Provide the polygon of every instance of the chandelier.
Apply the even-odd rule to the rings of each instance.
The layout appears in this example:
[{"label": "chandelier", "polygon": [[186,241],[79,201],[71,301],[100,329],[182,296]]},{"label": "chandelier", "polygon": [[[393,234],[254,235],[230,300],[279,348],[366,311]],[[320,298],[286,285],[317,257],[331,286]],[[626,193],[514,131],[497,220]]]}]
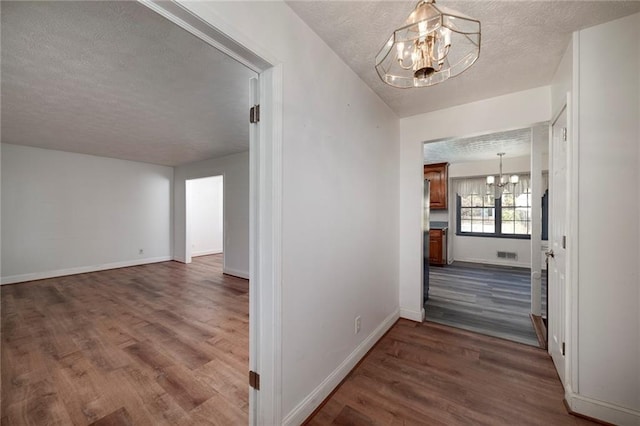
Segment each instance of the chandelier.
[{"label": "chandelier", "polygon": [[463,14],[435,4],[435,0],[420,0],[401,28],[396,29],[376,57],[376,70],[382,81],[392,86],[400,88],[425,87],[440,83],[465,71],[478,60],[480,49],[480,22]]},{"label": "chandelier", "polygon": [[497,183],[494,175],[490,175],[486,177],[486,182],[489,189],[494,189],[494,198],[496,199],[500,198],[505,187],[510,184],[513,185],[514,190],[515,186],[519,181],[519,176],[515,174],[509,176],[503,175],[503,171],[502,158],[505,154],[503,151],[497,154],[500,158],[499,173]]}]

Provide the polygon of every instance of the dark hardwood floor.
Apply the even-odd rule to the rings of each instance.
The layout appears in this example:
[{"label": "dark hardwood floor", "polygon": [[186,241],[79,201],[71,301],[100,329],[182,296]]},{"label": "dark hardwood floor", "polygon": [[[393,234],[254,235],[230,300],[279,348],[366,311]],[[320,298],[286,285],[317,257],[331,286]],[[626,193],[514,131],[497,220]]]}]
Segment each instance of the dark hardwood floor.
[{"label": "dark hardwood floor", "polygon": [[242,425],[248,423],[248,280],[222,275],[222,255],[195,257],[191,265],[169,262],[1,286],[2,309],[1,314],[2,341],[1,354],[2,425]]},{"label": "dark hardwood floor", "polygon": [[588,425],[593,423],[567,414],[563,404],[563,389],[548,354],[541,349],[429,322],[420,324],[401,319],[378,343],[313,417],[307,421],[308,425],[568,425]]},{"label": "dark hardwood floor", "polygon": [[[529,314],[531,296],[530,269],[461,262],[455,262],[445,267],[431,266],[430,271],[430,296],[425,306],[426,319],[435,322],[535,346],[539,345]],[[546,310],[546,286],[542,289],[544,307]]]}]

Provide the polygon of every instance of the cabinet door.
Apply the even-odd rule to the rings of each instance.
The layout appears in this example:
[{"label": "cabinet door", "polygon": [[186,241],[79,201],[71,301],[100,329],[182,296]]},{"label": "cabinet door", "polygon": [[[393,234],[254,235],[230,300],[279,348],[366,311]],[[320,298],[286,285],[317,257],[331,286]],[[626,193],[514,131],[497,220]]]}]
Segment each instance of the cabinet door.
[{"label": "cabinet door", "polygon": [[437,163],[439,164],[424,165],[424,178],[430,180],[430,208],[437,210],[447,209],[447,198],[448,163]]},{"label": "cabinet door", "polygon": [[430,235],[429,248],[429,260],[430,264],[438,265],[442,264],[442,234],[440,230],[430,230],[429,235]]}]

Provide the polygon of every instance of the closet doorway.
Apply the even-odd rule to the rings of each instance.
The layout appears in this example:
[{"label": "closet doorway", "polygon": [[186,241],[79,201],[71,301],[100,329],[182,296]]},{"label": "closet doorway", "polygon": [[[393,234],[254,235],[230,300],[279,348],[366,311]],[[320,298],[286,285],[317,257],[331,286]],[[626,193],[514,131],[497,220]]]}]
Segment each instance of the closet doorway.
[{"label": "closet doorway", "polygon": [[186,227],[187,231],[186,246],[186,263],[190,263],[193,257],[218,254],[223,254],[224,240],[224,179],[222,175],[186,180]]}]

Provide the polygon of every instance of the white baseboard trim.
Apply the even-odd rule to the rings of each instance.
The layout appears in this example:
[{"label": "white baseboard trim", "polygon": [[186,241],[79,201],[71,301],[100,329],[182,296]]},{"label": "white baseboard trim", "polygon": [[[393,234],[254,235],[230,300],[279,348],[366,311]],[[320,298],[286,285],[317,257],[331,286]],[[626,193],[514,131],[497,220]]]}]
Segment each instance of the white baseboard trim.
[{"label": "white baseboard trim", "polygon": [[531,266],[530,262],[515,262],[496,260],[479,259],[471,258],[457,258],[453,261],[476,263],[503,266],[507,266],[525,268],[530,268]]},{"label": "white baseboard trim", "polygon": [[225,267],[223,267],[223,272],[224,274],[233,276],[245,279],[249,279],[249,273],[246,271],[239,270],[231,268]]},{"label": "white baseboard trim", "polygon": [[417,322],[423,322],[425,317],[425,312],[424,308],[420,311],[411,310],[409,309],[401,308],[400,311],[400,318],[402,318]]},{"label": "white baseboard trim", "polygon": [[120,268],[167,261],[173,260],[171,256],[162,256],[153,258],[139,259],[96,265],[87,266],[40,272],[24,274],[2,277],[0,281],[1,285],[24,282],[70,275]]},{"label": "white baseboard trim", "polygon": [[565,398],[571,410],[576,413],[613,424],[622,426],[631,425],[635,426],[640,425],[640,411],[617,406],[612,404],[573,393],[566,393]]},{"label": "white baseboard trim", "polygon": [[282,425],[300,425],[327,397],[340,383],[373,346],[395,323],[399,317],[399,310],[396,310],[390,315],[361,343],[355,349],[333,372],[291,411],[284,419]]},{"label": "white baseboard trim", "polygon": [[206,250],[204,251],[196,252],[192,252],[192,257],[204,256],[208,255],[221,254],[224,252],[221,250]]}]

